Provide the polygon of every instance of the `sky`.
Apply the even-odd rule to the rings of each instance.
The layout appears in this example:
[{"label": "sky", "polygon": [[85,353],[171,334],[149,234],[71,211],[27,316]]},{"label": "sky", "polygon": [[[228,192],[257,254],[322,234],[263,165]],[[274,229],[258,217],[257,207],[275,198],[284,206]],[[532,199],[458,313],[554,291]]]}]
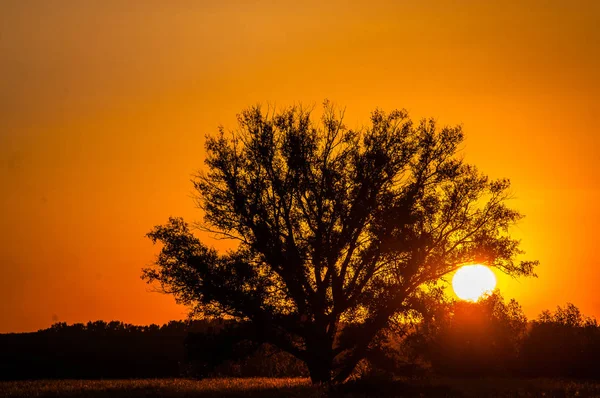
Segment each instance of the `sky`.
[{"label": "sky", "polygon": [[[462,154],[491,177],[510,177],[514,196],[511,205],[527,215],[512,231],[528,254],[523,258],[540,260],[537,279],[515,279],[496,273],[503,296],[517,299],[531,319],[541,312],[572,301],[586,314],[600,317],[598,229],[600,218],[600,132],[597,121],[600,106],[600,1],[484,1],[232,1],[2,0],[0,6],[0,332],[35,331],[58,321],[70,323],[101,319],[138,324],[160,323],[185,318],[187,310],[140,280],[141,268],[151,264],[158,251],[144,235],[155,225],[165,223],[169,216],[181,216],[190,221],[201,221],[201,212],[194,207],[191,175],[203,167],[205,134],[216,132],[219,125],[235,129],[235,115],[252,104],[320,104],[326,97],[345,108],[349,127],[365,126],[372,110],[406,108],[414,119],[433,116],[442,125],[462,125],[467,137]],[[223,244],[201,235],[210,244],[223,249]]]}]

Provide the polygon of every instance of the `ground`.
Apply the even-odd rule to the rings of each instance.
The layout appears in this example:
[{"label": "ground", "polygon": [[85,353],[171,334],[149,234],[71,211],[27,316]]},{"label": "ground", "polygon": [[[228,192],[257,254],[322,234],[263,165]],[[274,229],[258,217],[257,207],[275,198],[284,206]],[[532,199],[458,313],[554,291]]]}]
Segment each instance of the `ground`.
[{"label": "ground", "polygon": [[352,382],[329,390],[324,387],[311,385],[307,379],[284,379],[258,378],[240,379],[229,378],[225,379],[208,379],[199,381],[184,379],[118,380],[60,380],[0,382],[0,397],[91,397],[95,398],[114,397],[170,397],[174,398],[185,397],[300,397],[304,398],[321,397],[429,397],[554,397],[581,397],[600,396],[600,382],[591,382],[551,379],[444,379],[383,382]]}]

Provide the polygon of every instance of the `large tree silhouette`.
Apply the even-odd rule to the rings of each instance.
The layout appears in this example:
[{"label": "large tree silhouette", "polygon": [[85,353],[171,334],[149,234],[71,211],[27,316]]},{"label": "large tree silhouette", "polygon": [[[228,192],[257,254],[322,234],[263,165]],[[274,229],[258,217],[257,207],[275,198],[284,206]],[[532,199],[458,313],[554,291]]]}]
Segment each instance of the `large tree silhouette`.
[{"label": "large tree silhouette", "polygon": [[464,136],[460,127],[437,128],[434,119],[413,124],[404,110],[373,112],[368,126],[358,130],[348,129],[343,122],[343,113],[325,101],[322,118],[316,122],[309,111],[298,106],[269,114],[257,106],[244,110],[238,117],[238,129],[229,133],[220,127],[218,135],[206,137],[206,170],[193,179],[199,206],[204,212],[203,229],[239,241],[238,249],[222,254],[200,242],[182,219],[172,218],[167,225],[155,227],[147,236],[164,244],[155,265],[143,271],[148,282],[159,281],[163,289],[202,315],[228,316],[251,322],[258,337],[288,351],[307,364],[313,382],[344,381],[391,319],[415,308],[414,297],[463,264],[480,263],[494,266],[511,275],[532,275],[536,261],[516,262],[520,243],[508,235],[508,228],[522,217],[519,212],[507,207],[509,180],[491,180],[456,155]]}]

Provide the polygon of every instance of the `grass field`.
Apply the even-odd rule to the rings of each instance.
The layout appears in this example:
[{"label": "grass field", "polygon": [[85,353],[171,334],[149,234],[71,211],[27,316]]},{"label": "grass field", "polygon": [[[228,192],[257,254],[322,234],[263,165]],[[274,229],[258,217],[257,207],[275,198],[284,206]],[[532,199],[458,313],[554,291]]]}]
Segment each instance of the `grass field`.
[{"label": "grass field", "polygon": [[300,397],[304,398],[321,397],[429,397],[587,397],[600,397],[600,383],[549,379],[437,379],[425,381],[363,382],[349,383],[329,390],[324,387],[310,385],[308,379],[279,379],[261,378],[239,379],[208,379],[199,381],[184,379],[117,380],[48,380],[36,381],[0,382],[0,397],[91,397],[95,398],[114,397],[244,397]]}]

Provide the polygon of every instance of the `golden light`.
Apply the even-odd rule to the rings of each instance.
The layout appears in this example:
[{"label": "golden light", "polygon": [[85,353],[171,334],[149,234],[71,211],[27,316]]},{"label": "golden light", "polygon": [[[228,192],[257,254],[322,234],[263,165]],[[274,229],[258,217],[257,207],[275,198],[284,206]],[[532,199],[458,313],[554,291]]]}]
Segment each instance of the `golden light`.
[{"label": "golden light", "polygon": [[477,265],[462,266],[455,274],[452,280],[452,286],[455,293],[460,299],[471,301],[476,301],[483,296],[493,291],[496,285],[496,278],[493,272],[487,266],[476,264]]}]

